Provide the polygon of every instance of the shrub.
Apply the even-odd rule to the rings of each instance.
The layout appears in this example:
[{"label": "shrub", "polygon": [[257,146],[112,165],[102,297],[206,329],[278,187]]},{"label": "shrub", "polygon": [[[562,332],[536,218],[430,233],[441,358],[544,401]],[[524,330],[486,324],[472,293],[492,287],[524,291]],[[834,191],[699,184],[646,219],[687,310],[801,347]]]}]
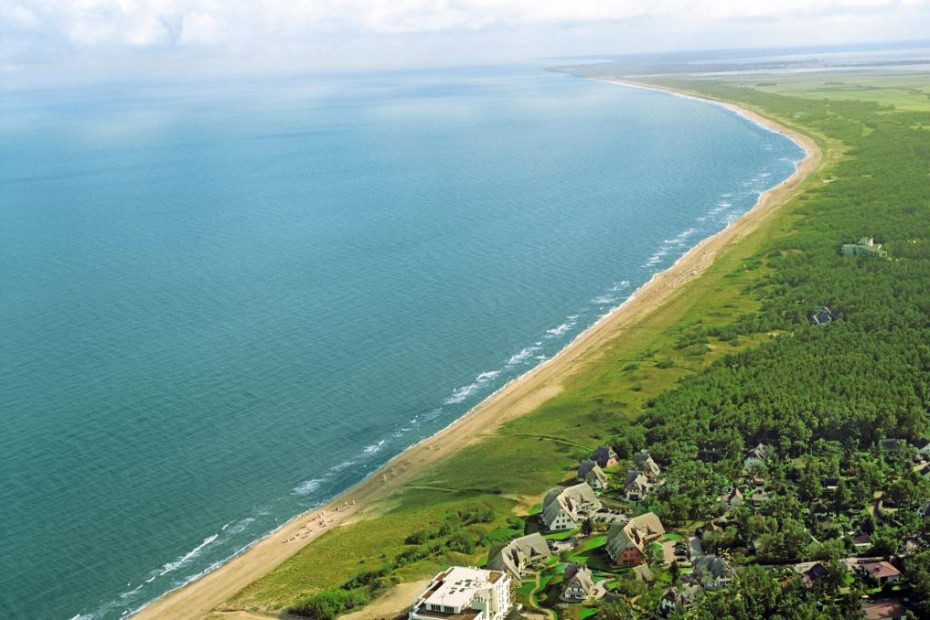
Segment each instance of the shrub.
[{"label": "shrub", "polygon": [[332,620],[341,615],[354,609],[365,605],[369,601],[366,597],[360,594],[337,589],[330,589],[321,592],[297,604],[289,609],[291,613],[316,620]]}]

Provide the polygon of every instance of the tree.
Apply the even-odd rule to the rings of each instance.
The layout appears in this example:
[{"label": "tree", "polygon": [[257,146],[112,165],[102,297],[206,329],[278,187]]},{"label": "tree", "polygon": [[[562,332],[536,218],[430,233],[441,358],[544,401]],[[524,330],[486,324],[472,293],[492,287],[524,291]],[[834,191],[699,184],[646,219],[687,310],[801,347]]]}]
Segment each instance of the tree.
[{"label": "tree", "polygon": [[626,600],[618,599],[612,600],[604,600],[598,607],[597,618],[601,620],[631,620],[634,618],[631,606]]}]

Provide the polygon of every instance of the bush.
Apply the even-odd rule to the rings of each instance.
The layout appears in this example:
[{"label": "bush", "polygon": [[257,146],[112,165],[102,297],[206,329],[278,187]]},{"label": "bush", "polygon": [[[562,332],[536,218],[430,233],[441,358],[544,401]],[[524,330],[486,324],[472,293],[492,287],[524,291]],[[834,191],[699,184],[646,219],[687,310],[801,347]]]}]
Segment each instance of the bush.
[{"label": "bush", "polygon": [[332,620],[339,616],[352,610],[365,605],[369,601],[366,597],[360,594],[337,589],[330,589],[321,592],[297,604],[289,609],[291,613],[316,620]]},{"label": "bush", "polygon": [[485,504],[476,504],[462,509],[457,512],[464,525],[470,525],[480,523],[489,523],[493,522],[495,517],[493,509],[489,506]]},{"label": "bush", "polygon": [[367,571],[355,576],[341,587],[345,590],[352,590],[360,587],[369,585],[376,580],[387,575],[389,571],[386,567],[377,570]]}]

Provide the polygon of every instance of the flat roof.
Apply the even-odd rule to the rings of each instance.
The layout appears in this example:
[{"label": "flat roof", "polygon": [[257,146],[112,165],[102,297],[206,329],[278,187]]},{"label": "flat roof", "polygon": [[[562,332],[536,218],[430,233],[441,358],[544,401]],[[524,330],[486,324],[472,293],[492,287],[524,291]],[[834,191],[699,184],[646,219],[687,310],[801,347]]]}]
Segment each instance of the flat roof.
[{"label": "flat roof", "polygon": [[[503,576],[500,572],[467,567],[453,567],[439,577],[442,581],[438,586],[426,593],[424,597],[429,604],[446,606],[454,608],[465,608],[470,604],[476,592],[489,588]],[[423,615],[420,611],[417,615]]]}]

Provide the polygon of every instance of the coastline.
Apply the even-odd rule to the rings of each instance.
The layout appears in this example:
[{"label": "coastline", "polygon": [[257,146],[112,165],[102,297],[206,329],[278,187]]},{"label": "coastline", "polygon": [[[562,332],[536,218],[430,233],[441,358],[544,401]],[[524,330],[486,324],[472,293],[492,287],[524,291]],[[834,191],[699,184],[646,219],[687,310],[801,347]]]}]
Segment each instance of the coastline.
[{"label": "coastline", "polygon": [[654,275],[625,301],[600,318],[552,357],[504,385],[460,418],[430,437],[410,446],[360,483],[342,493],[325,505],[296,516],[213,571],[153,601],[133,615],[137,618],[196,618],[205,615],[254,581],[267,573],[328,530],[377,513],[377,503],[439,461],[473,443],[508,420],[524,415],[561,391],[561,380],[575,370],[606,343],[618,337],[628,328],[653,312],[708,268],[720,252],[756,229],[764,219],[791,196],[794,191],[820,164],[823,155],[812,138],[742,107],[682,91],[603,76],[596,79],[620,86],[658,90],[722,106],[767,129],[783,134],[800,146],[806,153],[790,177],[762,193],[752,208],[719,232],[700,241],[666,270]]}]

